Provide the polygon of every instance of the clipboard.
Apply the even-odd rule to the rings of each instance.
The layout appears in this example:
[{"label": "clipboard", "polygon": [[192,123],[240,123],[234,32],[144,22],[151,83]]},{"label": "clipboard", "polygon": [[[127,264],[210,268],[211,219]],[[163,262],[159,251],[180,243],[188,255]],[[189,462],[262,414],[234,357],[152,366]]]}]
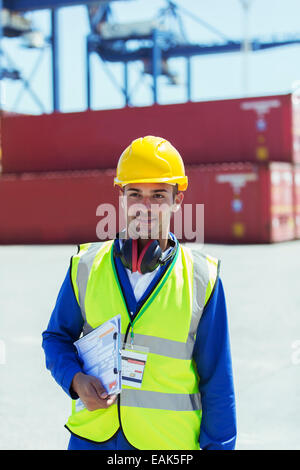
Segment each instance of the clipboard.
[{"label": "clipboard", "polygon": [[121,357],[120,353],[121,343],[121,315],[118,315],[96,328],[86,335],[78,339],[74,344],[77,350],[79,356],[83,363],[83,370],[86,374],[95,376],[99,379],[108,394],[116,394],[120,393],[122,388],[121,377]]}]

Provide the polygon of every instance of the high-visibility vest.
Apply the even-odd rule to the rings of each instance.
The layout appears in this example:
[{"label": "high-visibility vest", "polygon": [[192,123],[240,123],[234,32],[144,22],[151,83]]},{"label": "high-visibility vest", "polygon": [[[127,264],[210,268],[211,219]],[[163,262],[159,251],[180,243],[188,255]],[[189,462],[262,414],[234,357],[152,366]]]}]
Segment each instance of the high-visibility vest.
[{"label": "high-visibility vest", "polygon": [[[219,260],[196,250],[178,244],[176,255],[157,284],[140,309],[133,317],[134,344],[148,347],[149,351],[141,389],[122,385],[122,391],[118,398],[118,402],[105,409],[90,411],[76,408],[76,399],[72,404],[72,413],[66,424],[67,429],[77,436],[96,442],[103,442],[111,439],[121,427],[128,442],[135,448],[155,450],[166,449],[199,449],[199,437],[202,413],[201,406],[201,398],[198,387],[199,377],[193,355],[197,329],[203,310],[211,296],[218,277]],[[74,291],[84,319],[83,335],[120,313],[122,339],[125,343],[129,340],[131,327],[126,303],[115,267],[113,255],[113,241],[97,242],[80,245],[78,254],[72,257],[71,274]]]}]

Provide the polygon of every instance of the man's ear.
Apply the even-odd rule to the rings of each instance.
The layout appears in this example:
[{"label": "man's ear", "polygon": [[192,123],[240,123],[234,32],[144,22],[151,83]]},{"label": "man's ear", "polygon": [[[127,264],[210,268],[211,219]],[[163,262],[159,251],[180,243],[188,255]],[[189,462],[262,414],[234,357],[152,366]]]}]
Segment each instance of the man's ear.
[{"label": "man's ear", "polygon": [[172,212],[176,212],[180,209],[182,202],[184,198],[184,196],[183,192],[179,192],[175,195],[174,200],[172,207]]}]

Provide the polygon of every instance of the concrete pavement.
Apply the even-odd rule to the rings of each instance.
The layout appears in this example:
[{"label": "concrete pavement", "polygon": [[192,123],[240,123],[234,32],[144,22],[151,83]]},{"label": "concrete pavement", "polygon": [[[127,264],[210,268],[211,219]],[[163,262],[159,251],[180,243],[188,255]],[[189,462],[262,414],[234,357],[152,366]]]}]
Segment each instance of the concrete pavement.
[{"label": "concrete pavement", "polygon": [[[203,250],[222,259],[221,274],[227,301],[237,405],[238,436],[236,449],[300,449],[299,429],[300,422],[300,240],[272,245],[250,245],[242,246],[206,245]],[[46,327],[60,287],[66,273],[71,255],[76,252],[76,247],[69,245],[62,246],[49,245],[45,246],[0,246],[0,441],[0,449],[66,449],[69,435],[63,427],[70,411],[70,403],[68,397],[57,385],[45,367],[44,355],[41,346],[41,333]]]}]

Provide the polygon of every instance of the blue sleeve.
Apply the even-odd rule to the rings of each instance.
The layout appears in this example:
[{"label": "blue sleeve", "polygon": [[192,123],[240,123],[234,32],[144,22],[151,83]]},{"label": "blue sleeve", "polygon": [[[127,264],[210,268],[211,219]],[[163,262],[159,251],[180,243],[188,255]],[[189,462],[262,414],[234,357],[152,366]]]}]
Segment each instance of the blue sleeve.
[{"label": "blue sleeve", "polygon": [[200,380],[199,387],[202,403],[202,420],[200,432],[200,448],[204,450],[231,450],[235,449],[236,433],[236,414],[230,345],[225,297],[223,286],[220,277],[215,287],[213,294],[205,308],[198,327],[193,357],[196,363]]},{"label": "blue sleeve", "polygon": [[74,293],[69,269],[60,290],[47,328],[42,334],[43,339],[42,346],[44,350],[46,361],[46,366],[56,381],[71,398],[76,399],[79,397],[70,388],[73,377],[77,372],[82,371],[81,363],[75,347],[73,343],[79,338],[82,331],[83,321],[81,311]]}]

